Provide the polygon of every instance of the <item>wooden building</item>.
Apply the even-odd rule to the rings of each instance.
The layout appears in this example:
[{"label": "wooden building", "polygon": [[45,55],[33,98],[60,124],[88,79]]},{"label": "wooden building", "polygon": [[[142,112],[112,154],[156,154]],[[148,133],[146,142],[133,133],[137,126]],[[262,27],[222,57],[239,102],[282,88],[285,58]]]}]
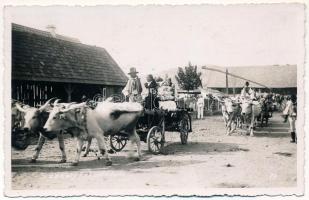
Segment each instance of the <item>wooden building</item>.
[{"label": "wooden building", "polygon": [[16,24],[12,24],[12,98],[33,106],[44,103],[48,99],[52,97],[56,97],[68,102],[75,101],[79,102],[84,94],[90,99],[99,94],[104,98],[120,92],[126,83],[127,79],[125,74],[104,48],[82,44],[76,39],[60,35],[52,31],[43,31]]}]

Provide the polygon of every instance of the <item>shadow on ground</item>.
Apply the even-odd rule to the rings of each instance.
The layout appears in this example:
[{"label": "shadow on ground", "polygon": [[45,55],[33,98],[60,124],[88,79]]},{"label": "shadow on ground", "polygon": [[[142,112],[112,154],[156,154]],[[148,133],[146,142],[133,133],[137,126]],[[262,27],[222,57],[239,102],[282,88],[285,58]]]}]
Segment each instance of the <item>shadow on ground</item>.
[{"label": "shadow on ground", "polygon": [[179,143],[173,143],[169,144],[163,148],[162,153],[164,155],[180,155],[180,156],[193,154],[191,155],[211,154],[216,154],[224,152],[246,151],[250,151],[247,149],[239,148],[238,144],[232,143],[211,143],[203,142],[195,143],[191,142],[186,145],[183,145]]},{"label": "shadow on ground", "polygon": [[[137,162],[130,159],[125,155],[117,155],[110,156],[113,162],[113,166],[106,166],[106,161],[101,159],[102,160],[97,160],[94,156],[89,158],[81,158],[78,166],[71,166],[71,163],[58,163],[57,161],[43,160],[39,160],[35,163],[29,163],[29,159],[12,159],[12,172],[49,172],[76,171],[86,169],[91,169],[92,171],[99,170],[113,170],[134,171],[138,169],[148,169],[169,166],[167,167],[179,166],[183,166],[205,162],[200,160],[193,160],[191,159],[187,160],[179,159],[163,160],[157,159],[151,160],[150,158],[156,156],[144,151],[143,154],[142,160]],[[187,155],[209,155],[218,154],[223,152],[250,151],[247,149],[239,148],[239,146],[235,144],[229,143],[205,143],[190,143],[187,145],[183,145],[179,143],[172,143],[167,145],[163,148],[161,156],[168,155],[179,156],[181,157]]]},{"label": "shadow on ground", "polygon": [[112,159],[114,165],[110,166],[106,166],[106,160],[84,160],[80,161],[78,166],[71,166],[71,163],[64,163],[60,164],[56,162],[44,161],[39,161],[36,163],[29,163],[29,161],[24,159],[15,160],[12,169],[13,172],[20,172],[24,173],[31,172],[42,172],[49,173],[71,171],[78,171],[89,170],[94,171],[109,170],[113,170],[111,171],[117,170],[129,172],[136,172],[136,170],[146,170],[154,168],[161,167],[185,166],[187,165],[200,163],[203,161],[191,160],[168,160],[162,161],[158,160],[154,161],[149,161],[149,158],[145,155],[142,160],[137,162],[129,159],[124,156],[117,156]]}]

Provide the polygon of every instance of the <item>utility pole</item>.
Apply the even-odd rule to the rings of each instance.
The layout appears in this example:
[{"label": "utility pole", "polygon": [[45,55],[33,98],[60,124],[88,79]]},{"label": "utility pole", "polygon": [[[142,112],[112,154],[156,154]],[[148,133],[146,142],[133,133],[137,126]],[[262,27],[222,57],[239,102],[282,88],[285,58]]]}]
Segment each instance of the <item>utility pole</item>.
[{"label": "utility pole", "polygon": [[232,78],[233,82],[233,88],[232,86],[233,90],[233,95],[235,96],[236,91],[235,90],[235,83],[236,81],[234,77]]},{"label": "utility pole", "polygon": [[226,93],[228,96],[229,92],[228,81],[228,70],[226,67],[226,74],[225,72],[226,76]]}]

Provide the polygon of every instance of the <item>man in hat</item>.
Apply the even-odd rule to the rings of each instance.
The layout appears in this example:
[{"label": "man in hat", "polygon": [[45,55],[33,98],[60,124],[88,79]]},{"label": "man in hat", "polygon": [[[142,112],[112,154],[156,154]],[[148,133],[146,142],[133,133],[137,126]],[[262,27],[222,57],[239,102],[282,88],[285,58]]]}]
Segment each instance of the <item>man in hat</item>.
[{"label": "man in hat", "polygon": [[141,101],[142,97],[141,95],[142,91],[142,88],[140,80],[138,76],[137,75],[138,71],[137,73],[136,68],[132,67],[131,69],[130,67],[130,72],[128,73],[130,76],[128,81],[125,87],[122,91],[122,92],[125,96],[129,98],[129,102],[137,102]]}]

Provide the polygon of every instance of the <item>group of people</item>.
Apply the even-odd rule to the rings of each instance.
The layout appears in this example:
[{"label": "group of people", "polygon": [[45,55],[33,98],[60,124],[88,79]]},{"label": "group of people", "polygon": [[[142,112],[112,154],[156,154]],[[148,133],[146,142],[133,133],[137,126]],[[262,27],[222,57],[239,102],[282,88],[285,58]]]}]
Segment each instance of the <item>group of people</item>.
[{"label": "group of people", "polygon": [[245,85],[242,90],[240,96],[242,97],[240,98],[245,98],[249,99],[256,100],[263,98],[265,99],[266,98],[271,101],[279,104],[279,108],[283,103],[285,99],[286,100],[291,97],[289,96],[291,95],[287,95],[285,96],[280,94],[270,93],[263,92],[265,93],[263,93],[259,91],[255,91],[254,89],[249,86],[249,82],[247,81],[246,80]]},{"label": "group of people", "polygon": [[202,94],[185,94],[181,96],[179,95],[177,101],[181,108],[182,107],[188,109],[193,112],[196,113],[196,119],[202,119],[204,118],[205,106],[205,99]]},{"label": "group of people", "polygon": [[[158,84],[151,73],[146,77],[147,81],[144,85],[147,90],[147,95],[144,99],[142,95],[143,89],[140,78],[137,76],[138,72],[137,73],[136,68],[132,67],[129,72],[129,79],[127,83],[122,92],[125,96],[129,102],[144,102],[146,109],[158,108],[159,104],[157,96],[158,96],[158,88],[162,88],[160,92],[165,94],[165,97],[162,97],[162,99],[172,100],[174,93],[173,94],[174,86],[172,83],[170,78],[168,78],[159,84]],[[297,141],[296,130],[297,108],[297,100],[296,95],[292,94],[288,99],[284,110],[283,109],[284,122],[289,121],[290,127],[291,138],[291,142],[296,143]],[[261,97],[263,95],[257,93],[253,88],[251,88],[247,80],[240,94],[240,98],[255,101],[261,98],[273,98],[278,96],[265,95]],[[204,119],[205,98],[201,95],[197,95],[195,99],[195,109],[197,112],[197,119]],[[164,87],[168,87],[167,91]]]},{"label": "group of people", "polygon": [[[296,127],[297,113],[297,98],[295,94],[291,94],[293,95],[288,96],[286,100],[287,100],[282,114],[284,118],[284,119],[285,124],[289,120],[291,139],[290,143],[297,143]],[[245,98],[253,100],[257,100],[257,96],[255,91],[251,88],[249,86],[249,82],[246,82],[244,87],[241,92],[241,98]],[[273,96],[269,95],[264,97],[265,98],[272,98],[269,100],[272,100],[279,101],[281,105],[283,100],[283,96],[277,95]]]},{"label": "group of people", "polygon": [[[146,81],[147,81],[144,85],[147,90],[147,96],[143,99],[142,92],[143,94],[143,89],[140,78],[137,76],[138,72],[137,72],[136,68],[132,67],[129,72],[129,79],[126,85],[122,91],[122,92],[125,96],[129,102],[144,102],[145,104],[145,108],[147,109],[158,108],[159,106],[158,91],[160,89],[159,94],[163,95],[162,96],[161,100],[172,100],[174,95],[174,87],[172,83],[171,78],[168,78],[159,84],[155,79],[152,74],[147,75]],[[165,90],[160,90],[161,87]]]}]

